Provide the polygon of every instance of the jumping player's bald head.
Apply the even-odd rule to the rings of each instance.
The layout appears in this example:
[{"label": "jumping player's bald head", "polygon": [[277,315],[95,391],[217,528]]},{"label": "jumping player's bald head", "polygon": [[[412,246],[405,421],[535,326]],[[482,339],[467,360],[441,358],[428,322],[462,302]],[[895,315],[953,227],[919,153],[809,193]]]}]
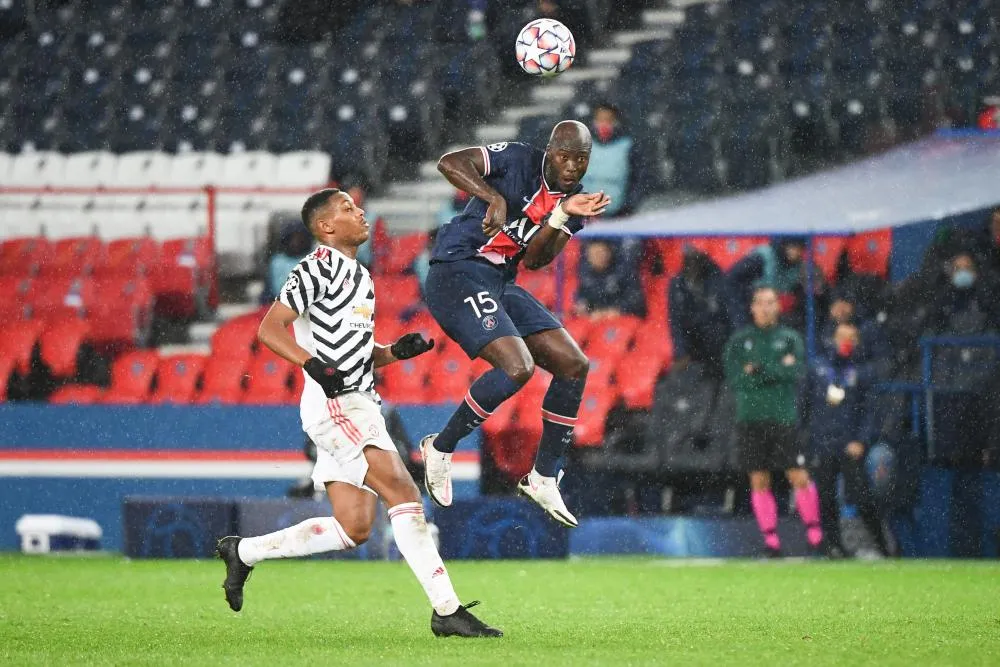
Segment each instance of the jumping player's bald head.
[{"label": "jumping player's bald head", "polygon": [[590,130],[583,124],[574,120],[567,120],[559,122],[555,125],[549,139],[548,148],[564,148],[572,150],[581,150],[590,151],[592,144],[592,140]]},{"label": "jumping player's bald head", "polygon": [[589,162],[592,145],[591,133],[585,125],[573,120],[565,120],[556,124],[551,134],[546,150],[545,179],[551,186],[555,183],[560,191],[569,192],[575,188],[586,173]]}]

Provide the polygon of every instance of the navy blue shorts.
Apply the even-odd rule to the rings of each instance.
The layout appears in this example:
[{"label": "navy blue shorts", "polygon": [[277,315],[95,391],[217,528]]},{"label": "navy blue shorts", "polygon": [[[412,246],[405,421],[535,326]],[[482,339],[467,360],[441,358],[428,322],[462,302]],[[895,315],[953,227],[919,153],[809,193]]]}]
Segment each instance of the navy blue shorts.
[{"label": "navy blue shorts", "polygon": [[495,267],[484,262],[470,259],[451,262],[438,262],[431,265],[425,283],[424,295],[431,314],[449,337],[460,345],[470,358],[475,358],[483,347],[494,340],[506,336],[524,337],[541,331],[562,328],[560,321],[532,295],[509,279],[509,273],[502,267]]}]

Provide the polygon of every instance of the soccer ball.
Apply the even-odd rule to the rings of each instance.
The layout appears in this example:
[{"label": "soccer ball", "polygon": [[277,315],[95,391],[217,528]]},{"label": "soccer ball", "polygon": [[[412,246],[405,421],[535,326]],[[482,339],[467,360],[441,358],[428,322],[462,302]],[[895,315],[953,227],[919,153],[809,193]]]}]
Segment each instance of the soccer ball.
[{"label": "soccer ball", "polygon": [[551,19],[542,18],[531,21],[521,29],[516,41],[515,50],[517,60],[522,69],[529,74],[548,78],[563,72],[571,66],[575,57],[575,41],[570,30],[561,22]]}]

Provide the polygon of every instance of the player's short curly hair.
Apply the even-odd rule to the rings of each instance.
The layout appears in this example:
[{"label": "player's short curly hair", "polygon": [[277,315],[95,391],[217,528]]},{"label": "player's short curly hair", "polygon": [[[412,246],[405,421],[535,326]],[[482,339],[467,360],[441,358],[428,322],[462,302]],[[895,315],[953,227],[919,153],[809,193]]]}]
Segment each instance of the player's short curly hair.
[{"label": "player's short curly hair", "polygon": [[313,231],[312,224],[314,220],[315,214],[327,204],[331,198],[343,192],[336,188],[327,188],[311,194],[304,203],[301,212],[301,219],[306,228],[312,233]]}]

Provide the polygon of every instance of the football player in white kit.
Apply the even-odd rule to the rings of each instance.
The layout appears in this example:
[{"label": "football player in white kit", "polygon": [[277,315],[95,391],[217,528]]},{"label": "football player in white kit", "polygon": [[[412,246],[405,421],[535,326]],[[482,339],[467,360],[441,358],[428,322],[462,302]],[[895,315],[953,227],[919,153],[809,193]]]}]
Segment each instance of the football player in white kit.
[{"label": "football player in white kit", "polygon": [[[333,516],[313,518],[288,528],[258,537],[227,536],[218,541],[217,554],[225,561],[227,572],[223,586],[229,606],[235,611],[242,609],[244,585],[253,567],[260,561],[354,548],[368,539],[376,511],[376,495],[386,502],[395,540],[401,553],[425,591],[433,608],[431,630],[436,636],[502,636],[501,632],[476,618],[458,599],[425,520],[420,494],[388,434],[374,386],[373,369],[429,351],[434,345],[417,333],[407,334],[388,347],[374,343],[374,284],[368,271],[356,259],[357,248],[369,238],[369,226],[362,211],[347,193],[331,188],[310,195],[302,209],[303,222],[320,245],[294,269],[260,326],[258,340],[278,355],[303,368],[305,382],[300,405],[303,428],[321,451],[312,478],[325,486],[333,508]],[[286,328],[292,323],[294,336]]]}]

